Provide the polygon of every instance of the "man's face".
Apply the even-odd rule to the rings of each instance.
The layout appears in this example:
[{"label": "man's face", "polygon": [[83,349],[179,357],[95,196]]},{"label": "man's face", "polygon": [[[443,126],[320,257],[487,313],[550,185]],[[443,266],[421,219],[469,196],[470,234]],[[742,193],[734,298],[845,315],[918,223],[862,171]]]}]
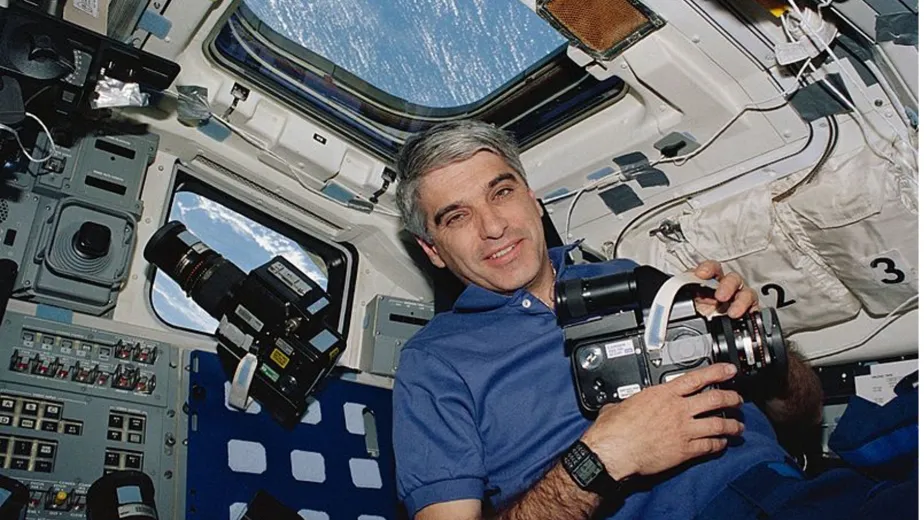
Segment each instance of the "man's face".
[{"label": "man's face", "polygon": [[448,268],[464,281],[501,293],[509,293],[535,283],[548,259],[541,218],[542,210],[532,191],[503,159],[489,151],[482,151],[470,158],[427,173],[422,180],[419,188],[420,204],[427,218],[427,228],[433,240],[433,245],[418,240],[434,265]]}]

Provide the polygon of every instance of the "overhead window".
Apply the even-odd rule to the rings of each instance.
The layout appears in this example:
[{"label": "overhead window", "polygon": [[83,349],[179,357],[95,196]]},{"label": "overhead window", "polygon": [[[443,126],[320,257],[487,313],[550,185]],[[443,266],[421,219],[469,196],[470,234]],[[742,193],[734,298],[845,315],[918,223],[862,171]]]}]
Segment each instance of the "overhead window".
[{"label": "overhead window", "polygon": [[[284,257],[331,294],[333,300],[342,305],[349,275],[343,251],[294,231],[193,180],[179,183],[174,194],[169,219],[183,222],[188,230],[213,249],[246,273],[279,255]],[[199,307],[169,276],[157,270],[151,292],[151,304],[160,319],[172,326],[199,332],[213,333],[219,323]]]},{"label": "overhead window", "polygon": [[615,78],[601,83],[566,57],[566,40],[519,0],[406,0],[342,2],[338,0],[244,0],[209,40],[209,51],[219,62],[308,113],[336,124],[337,128],[384,157],[390,157],[409,134],[444,120],[474,117],[511,129],[525,146],[573,118],[621,95],[624,84]]},{"label": "overhead window", "polygon": [[409,103],[433,108],[454,108],[479,102],[559,48],[566,40],[518,0],[451,0],[422,2],[418,0],[363,0],[348,2],[337,0],[245,0],[246,5],[256,17],[281,36],[347,71],[373,87]]}]

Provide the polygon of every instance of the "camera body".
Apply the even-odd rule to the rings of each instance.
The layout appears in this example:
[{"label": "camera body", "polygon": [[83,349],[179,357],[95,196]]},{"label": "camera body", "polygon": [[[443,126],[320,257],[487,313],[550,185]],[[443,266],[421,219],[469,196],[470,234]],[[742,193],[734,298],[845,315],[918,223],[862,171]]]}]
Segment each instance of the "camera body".
[{"label": "camera body", "polygon": [[785,368],[787,363],[785,344],[779,322],[773,309],[766,309],[734,319],[719,315],[709,320],[697,314],[694,303],[695,292],[689,286],[681,288],[671,304],[669,316],[659,316],[654,319],[667,319],[667,331],[661,348],[653,348],[645,340],[645,324],[651,317],[651,308],[659,289],[671,277],[650,266],[640,266],[633,271],[582,279],[560,280],[556,285],[556,311],[565,336],[566,350],[570,358],[576,391],[581,409],[587,414],[596,413],[604,404],[620,402],[647,387],[667,382],[687,372],[718,362],[733,363],[738,369],[738,376],[722,385],[746,393],[752,391]]},{"label": "camera body", "polygon": [[323,289],[281,256],[277,256],[255,268],[238,284],[232,287],[220,310],[222,317],[216,334],[219,341],[217,352],[225,374],[231,379],[244,356],[252,352],[258,363],[248,394],[264,405],[275,419],[288,428],[294,427],[307,410],[309,396],[321,380],[330,373],[344,349],[343,338],[333,329],[328,327],[324,318],[330,299]]},{"label": "camera body", "polygon": [[307,410],[310,395],[335,366],[345,347],[344,339],[328,322],[331,298],[318,284],[281,256],[277,256],[246,274],[189,232],[182,223],[173,220],[159,229],[145,247],[144,256],[169,276],[204,310],[220,322],[216,334],[219,341],[217,351],[222,367],[232,384],[231,398],[239,407],[249,396],[259,401],[279,423],[288,428],[294,427]]}]

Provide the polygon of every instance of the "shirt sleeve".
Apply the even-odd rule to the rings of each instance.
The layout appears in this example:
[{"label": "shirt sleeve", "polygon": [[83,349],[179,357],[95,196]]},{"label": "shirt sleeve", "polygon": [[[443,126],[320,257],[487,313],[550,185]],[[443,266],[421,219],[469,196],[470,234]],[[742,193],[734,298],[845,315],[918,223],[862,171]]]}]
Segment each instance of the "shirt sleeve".
[{"label": "shirt sleeve", "polygon": [[455,500],[483,498],[486,475],[481,439],[476,426],[472,396],[467,386],[456,371],[439,358],[418,349],[404,347],[402,351],[393,394],[394,420],[394,448],[399,498],[403,501],[412,517],[421,509],[431,504]]}]

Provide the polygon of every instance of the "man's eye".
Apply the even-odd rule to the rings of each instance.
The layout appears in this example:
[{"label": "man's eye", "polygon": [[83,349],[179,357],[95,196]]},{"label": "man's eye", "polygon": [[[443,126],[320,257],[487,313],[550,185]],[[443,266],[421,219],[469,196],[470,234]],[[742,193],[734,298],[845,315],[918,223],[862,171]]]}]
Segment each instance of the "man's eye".
[{"label": "man's eye", "polygon": [[500,198],[504,197],[508,195],[514,191],[513,188],[507,187],[505,187],[498,190],[495,195],[496,198]]},{"label": "man's eye", "polygon": [[463,215],[461,214],[456,214],[449,216],[445,221],[445,225],[449,226],[460,223],[462,221]]}]

